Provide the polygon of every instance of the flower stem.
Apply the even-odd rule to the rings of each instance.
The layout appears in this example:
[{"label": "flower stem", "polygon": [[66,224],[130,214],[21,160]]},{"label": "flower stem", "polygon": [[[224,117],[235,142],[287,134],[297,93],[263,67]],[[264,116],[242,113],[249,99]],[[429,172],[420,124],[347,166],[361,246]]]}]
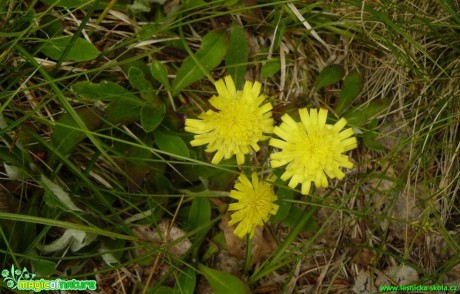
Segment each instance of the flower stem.
[{"label": "flower stem", "polygon": [[273,271],[275,269],[283,265],[283,262],[279,263],[280,259],[285,257],[289,247],[310,220],[313,214],[319,206],[315,205],[313,206],[306,206],[301,216],[296,224],[286,239],[282,242],[278,248],[269,260],[259,268],[261,270],[256,270],[250,278],[249,281],[251,284]]}]

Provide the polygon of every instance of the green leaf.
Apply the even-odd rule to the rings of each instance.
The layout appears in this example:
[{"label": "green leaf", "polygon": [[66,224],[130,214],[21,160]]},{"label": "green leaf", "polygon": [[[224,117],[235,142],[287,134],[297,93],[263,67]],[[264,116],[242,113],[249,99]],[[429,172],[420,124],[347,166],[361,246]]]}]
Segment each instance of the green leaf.
[{"label": "green leaf", "polygon": [[136,121],[139,121],[139,119],[142,107],[144,105],[143,101],[135,96],[133,97],[129,96],[129,98],[125,96],[121,99],[119,99],[110,103],[106,110],[104,118],[114,124],[124,123],[124,124]]},{"label": "green leaf", "polygon": [[76,211],[83,211],[75,205],[70,198],[69,194],[60,186],[52,181],[42,174],[41,176],[41,180],[40,184],[45,190],[49,192],[49,195],[52,195],[56,197],[59,201],[61,203],[69,210]]},{"label": "green leaf", "polygon": [[201,165],[184,165],[177,168],[181,171],[181,172],[188,180],[193,181],[198,181],[200,177],[206,179],[214,178],[217,175],[222,173],[222,170],[217,169],[211,166]]},{"label": "green leaf", "polygon": [[[176,77],[173,82],[172,87],[174,91],[173,95],[175,95],[186,87],[202,78],[221,63],[227,51],[228,42],[226,33],[219,31],[212,31],[203,37],[201,48],[194,54],[194,59],[191,55],[185,59],[182,65],[177,72]],[[203,73],[202,67],[205,71]]]},{"label": "green leaf", "polygon": [[[205,225],[209,224],[211,220],[211,206],[207,197],[196,197],[192,202],[188,220],[188,225],[191,231]],[[197,237],[201,237],[206,234],[208,230],[202,230],[197,233]]]},{"label": "green leaf", "polygon": [[189,267],[187,267],[179,276],[176,282],[174,287],[173,294],[193,294],[196,284],[196,273],[194,269]]},{"label": "green leaf", "polygon": [[282,221],[288,217],[292,204],[290,200],[294,199],[294,191],[288,188],[282,187],[286,183],[280,179],[281,175],[284,173],[284,169],[277,168],[272,171],[276,177],[275,185],[278,186],[278,191],[277,189],[276,194],[279,200],[275,203],[279,205],[279,208],[276,214],[270,218],[270,221],[274,223],[278,223]]},{"label": "green leaf", "polygon": [[[159,163],[156,162],[152,163],[148,162],[152,155],[152,154],[149,150],[135,146],[132,146],[124,144],[118,145],[112,147],[117,151],[118,151],[124,155],[124,158],[120,162],[123,169],[124,169],[129,180],[127,183],[129,189],[132,190],[138,189],[142,184],[145,180],[150,170],[151,172]],[[146,145],[149,146],[153,145],[153,140],[152,136],[145,134],[141,134],[137,137]],[[119,148],[121,150],[116,150]]]},{"label": "green leaf", "polygon": [[385,149],[383,145],[379,142],[377,140],[377,135],[375,132],[369,131],[367,131],[362,134],[363,138],[363,142],[365,146],[372,150],[378,151],[382,151]]},{"label": "green leaf", "polygon": [[[72,8],[84,8],[94,4],[94,0],[41,0],[45,3],[49,5],[55,5],[59,7]],[[110,2],[106,1],[98,1],[100,2],[96,4],[96,9],[104,9],[107,5]]]},{"label": "green leaf", "polygon": [[[288,215],[287,216],[282,222],[285,226],[286,225],[292,229],[294,228],[301,218],[303,213],[304,213],[303,209],[293,206],[290,210]],[[304,225],[301,229],[302,232],[311,231],[317,228],[317,224],[313,218],[310,218]]]},{"label": "green leaf", "polygon": [[[25,31],[32,27],[30,26],[35,26],[35,21],[40,17],[37,17],[34,10],[28,10],[27,12],[18,14],[13,17],[12,16],[8,22],[8,29],[3,29],[6,27],[2,27],[1,33],[3,33],[7,31],[16,32]],[[2,7],[3,3],[7,3],[10,1],[1,1],[0,9],[3,13]]]},{"label": "green leaf", "polygon": [[243,28],[241,26],[233,24],[230,28],[230,40],[229,47],[227,53],[225,57],[227,69],[227,73],[232,77],[235,83],[237,89],[242,89],[244,82],[244,75],[245,75],[247,66],[249,51],[248,45]]},{"label": "green leaf", "polygon": [[292,206],[292,202],[288,201],[282,201],[285,200],[292,200],[294,197],[294,191],[291,190],[286,188],[279,187],[277,193],[276,193],[279,198],[279,201],[277,201],[279,208],[276,214],[270,218],[270,222],[277,223],[281,222],[286,219],[289,215]]},{"label": "green leaf", "polygon": [[262,66],[261,73],[261,77],[264,78],[270,77],[277,73],[281,68],[281,64],[279,59],[277,58],[273,58],[269,60]]},{"label": "green leaf", "polygon": [[104,118],[114,124],[123,123],[127,123],[135,121],[138,121],[141,113],[141,109],[144,104],[142,100],[118,84],[108,81],[104,81],[100,83],[94,83],[85,81],[77,83],[72,86],[73,91],[85,98],[90,99],[105,100],[112,101],[106,109]]},{"label": "green leaf", "polygon": [[333,65],[326,66],[319,74],[317,79],[315,88],[318,90],[322,88],[336,83],[341,80],[344,75],[344,71],[342,67],[340,65],[336,64],[331,64]]},{"label": "green leaf", "polygon": [[123,240],[111,240],[106,242],[102,240],[102,243],[99,248],[98,251],[101,255],[102,260],[109,266],[112,267],[117,265],[120,264],[120,259],[124,252],[123,248],[126,248],[126,242]]},{"label": "green leaf", "polygon": [[154,133],[156,144],[160,150],[173,154],[185,157],[190,157],[190,154],[186,144],[182,139],[182,138],[177,135],[172,134],[164,132],[158,129]]},{"label": "green leaf", "polygon": [[136,96],[126,89],[116,83],[109,81],[103,81],[99,83],[95,83],[87,81],[82,82],[78,82],[72,85],[72,90],[79,95],[87,99],[114,101],[122,99],[128,99],[139,100],[137,96]]},{"label": "green leaf", "polygon": [[230,274],[220,271],[215,270],[201,264],[199,264],[198,268],[203,275],[205,276],[212,288],[216,294],[226,294],[230,293],[235,294],[245,294],[250,293],[250,291],[246,284],[244,284],[241,280],[234,276]]},{"label": "green leaf", "polygon": [[49,57],[55,60],[60,60],[61,56],[68,46],[71,46],[64,60],[80,61],[87,61],[95,59],[99,56],[99,52],[96,47],[84,39],[82,38],[77,38],[71,45],[70,42],[73,36],[65,36],[67,37],[62,37],[46,40],[40,50],[44,54]]},{"label": "green leaf", "polygon": [[168,77],[168,71],[165,65],[160,62],[156,60],[154,60],[151,65],[150,70],[153,77],[154,78],[162,84],[166,89],[171,89]]},{"label": "green leaf", "polygon": [[144,73],[140,68],[133,66],[131,66],[128,71],[128,80],[132,87],[140,91],[141,95],[146,93],[154,91],[153,90],[151,83],[146,79]]},{"label": "green leaf", "polygon": [[[78,124],[77,124],[69,113],[64,113],[57,121],[58,124],[54,125],[53,132],[51,138],[51,143],[55,146],[56,150],[60,152],[64,155],[66,155],[82,140],[86,137],[85,132],[78,130],[79,128]],[[91,108],[80,108],[75,110],[75,111],[88,128],[88,130],[94,130],[98,128],[102,123],[101,114],[98,110]],[[55,156],[51,155],[50,160],[51,162]],[[73,128],[68,128],[67,126],[71,127]]]},{"label": "green leaf", "polygon": [[62,34],[63,30],[64,29],[60,19],[50,14],[45,14],[40,20],[40,26],[42,31],[46,33],[47,36],[49,36],[53,37]]},{"label": "green leaf", "polygon": [[143,128],[146,132],[151,132],[157,128],[163,120],[164,117],[166,112],[166,108],[164,104],[162,105],[158,108],[154,107],[148,103],[145,103],[142,107],[140,116],[142,129]]},{"label": "green leaf", "polygon": [[201,259],[203,262],[208,260],[213,256],[221,251],[221,248],[226,248],[226,242],[224,234],[221,230],[220,232],[213,236],[213,237],[210,243],[209,241],[208,247],[205,253],[201,255]]},{"label": "green leaf", "polygon": [[390,103],[389,101],[378,101],[376,102],[372,102],[366,107],[362,109],[354,109],[345,113],[344,117],[348,122],[351,126],[360,127],[371,121],[376,115],[382,112],[388,108]]},{"label": "green leaf", "polygon": [[378,138],[378,132],[376,131],[378,123],[378,119],[374,119],[369,122],[368,127],[369,130],[363,132],[362,136],[363,138],[363,142],[365,146],[372,150],[378,151],[382,151],[385,149],[383,145],[379,142],[378,141],[377,136]]},{"label": "green leaf", "polygon": [[33,269],[35,273],[39,273],[42,276],[49,276],[53,274],[56,270],[56,263],[47,260],[39,259],[31,259],[31,262]]},{"label": "green leaf", "polygon": [[158,287],[154,292],[152,291],[147,291],[148,294],[172,294],[174,293],[173,288],[165,286],[161,285],[163,286]]},{"label": "green leaf", "polygon": [[358,71],[353,71],[348,74],[344,80],[342,89],[340,95],[340,99],[335,109],[338,114],[341,114],[346,108],[350,107],[353,102],[358,96],[362,90],[363,86],[363,83],[361,75]]}]

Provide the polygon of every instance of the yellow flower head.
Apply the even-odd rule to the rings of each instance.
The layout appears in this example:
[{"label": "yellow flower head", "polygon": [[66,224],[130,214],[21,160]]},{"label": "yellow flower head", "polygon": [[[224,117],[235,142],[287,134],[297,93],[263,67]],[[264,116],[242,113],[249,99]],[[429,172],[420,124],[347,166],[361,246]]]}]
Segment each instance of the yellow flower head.
[{"label": "yellow flower head", "polygon": [[272,105],[269,103],[260,106],[265,99],[264,95],[260,95],[261,85],[258,81],[254,83],[247,81],[246,82],[242,91],[237,91],[231,76],[226,76],[225,81],[222,79],[214,83],[218,92],[218,96],[213,96],[209,101],[212,106],[219,111],[209,110],[198,117],[201,119],[186,119],[185,124],[185,130],[189,132],[197,134],[191,142],[191,146],[208,145],[206,151],[211,152],[217,151],[212,160],[212,164],[218,164],[223,158],[228,159],[234,155],[236,155],[238,165],[244,164],[244,155],[250,153],[252,147],[256,152],[260,149],[257,142],[266,138],[263,133],[272,134],[274,121],[271,114]]},{"label": "yellow flower head", "polygon": [[320,109],[318,114],[317,109],[311,109],[309,114],[307,109],[300,109],[299,111],[301,122],[296,122],[286,113],[282,118],[282,122],[280,126],[274,128],[274,133],[283,140],[273,138],[269,141],[271,146],[281,149],[281,151],[276,153],[271,154],[271,166],[274,168],[282,166],[287,164],[286,170],[280,178],[285,181],[290,178],[289,187],[294,188],[300,183],[302,186],[302,194],[308,194],[311,186],[311,182],[314,182],[316,187],[328,187],[328,182],[326,177],[342,179],[344,174],[339,167],[352,168],[353,164],[349,159],[347,155],[341,154],[357,147],[357,141],[351,128],[342,131],[346,124],[346,120],[342,118],[333,125],[326,124],[327,114],[327,109]]},{"label": "yellow flower head", "polygon": [[228,223],[229,226],[239,223],[235,229],[234,234],[241,238],[250,232],[250,238],[253,238],[257,226],[263,226],[268,220],[270,214],[276,214],[279,206],[273,202],[277,200],[277,196],[274,193],[271,185],[259,181],[256,173],[252,173],[252,182],[243,174],[240,175],[235,185],[234,189],[230,193],[230,197],[231,197],[239,201],[229,205],[229,211],[237,211],[232,214],[231,219]]}]

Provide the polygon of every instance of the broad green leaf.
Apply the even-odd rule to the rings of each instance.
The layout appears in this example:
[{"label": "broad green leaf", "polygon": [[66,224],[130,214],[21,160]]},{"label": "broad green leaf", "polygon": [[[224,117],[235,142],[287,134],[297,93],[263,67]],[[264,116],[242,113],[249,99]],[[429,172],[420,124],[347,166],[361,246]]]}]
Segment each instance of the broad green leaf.
[{"label": "broad green leaf", "polygon": [[146,78],[150,73],[147,66],[143,65],[141,66],[130,66],[128,71],[128,75],[129,81],[132,87],[139,90],[142,98],[146,101],[153,105],[154,107],[159,108],[164,104],[155,94],[151,82]]},{"label": "broad green leaf", "polygon": [[[225,191],[229,185],[233,185],[231,184],[235,182],[237,175],[233,173],[227,172],[222,172],[224,171],[217,173],[208,180],[210,180],[209,187],[211,190],[218,191]],[[222,166],[227,166],[227,171],[230,166],[236,167],[236,159],[237,158],[233,157],[232,158],[225,160],[225,159],[219,164]],[[230,168],[231,169],[236,171],[236,169],[234,168]]]},{"label": "broad green leaf", "polygon": [[277,73],[281,68],[281,64],[279,59],[277,58],[273,58],[269,60],[262,66],[261,73],[261,77],[264,78],[270,77]]},{"label": "broad green leaf", "polygon": [[362,136],[364,145],[370,149],[377,151],[382,151],[384,150],[384,146],[377,140],[378,133],[373,130],[376,130],[378,123],[378,119],[374,119],[369,122],[368,127],[369,130],[363,132]]},{"label": "broad green leaf", "polygon": [[[54,5],[59,7],[72,8],[85,8],[89,7],[94,4],[95,0],[41,0],[45,3],[49,5]],[[104,9],[110,1],[99,1],[98,5],[97,3],[96,5],[96,9]]]},{"label": "broad green leaf", "polygon": [[335,109],[338,114],[344,113],[342,112],[349,107],[358,96],[362,90],[363,84],[362,78],[360,73],[356,71],[352,71],[352,72],[348,74],[344,80],[342,89],[340,95],[340,99]]},{"label": "broad green leaf", "polygon": [[154,78],[162,84],[166,89],[171,89],[168,77],[168,71],[165,65],[160,62],[156,60],[152,61],[152,62],[150,70],[153,77]]},{"label": "broad green leaf", "polygon": [[99,56],[99,52],[96,47],[84,39],[82,38],[77,38],[71,45],[70,42],[73,36],[67,36],[46,40],[45,39],[44,44],[41,48],[40,51],[47,56],[55,60],[59,60],[61,56],[68,46],[71,46],[64,59],[65,60],[80,61],[87,61],[95,59]]},{"label": "broad green leaf", "polygon": [[382,112],[387,109],[389,105],[389,101],[383,101],[381,102],[371,102],[367,107],[359,109],[354,109],[345,113],[344,117],[348,122],[351,126],[359,127],[364,125],[369,122],[378,114]]},{"label": "broad green leaf", "polygon": [[195,289],[196,283],[196,273],[194,269],[189,267],[188,267],[182,272],[181,272],[176,282],[174,287],[173,294],[193,294]]},{"label": "broad green leaf", "polygon": [[282,201],[285,200],[292,200],[294,197],[294,191],[291,190],[286,188],[280,187],[279,186],[277,193],[276,193],[278,197],[279,201],[275,202],[279,205],[279,208],[276,214],[270,218],[270,221],[274,223],[278,223],[282,221],[288,217],[292,206],[292,202],[288,201]]},{"label": "broad green leaf", "polygon": [[[70,114],[64,113],[57,121],[58,124],[54,125],[53,132],[51,138],[51,144],[55,147],[57,151],[61,152],[63,155],[67,155],[78,143],[86,137],[85,133],[79,130],[78,124],[74,120]],[[101,114],[97,109],[89,108],[79,108],[75,110],[81,119],[85,124],[89,130],[94,130],[98,128],[102,123]],[[49,161],[53,161],[54,156],[52,154]],[[72,127],[72,128],[65,127],[67,126]]]},{"label": "broad green leaf", "polygon": [[377,135],[375,132],[369,131],[367,131],[362,134],[363,138],[363,142],[365,146],[372,150],[378,151],[382,151],[384,150],[384,146],[380,143],[377,140]]},{"label": "broad green leaf", "polygon": [[[188,224],[190,231],[206,225],[210,223],[211,219],[211,206],[208,198],[204,197],[196,197],[192,202],[192,203],[189,215]],[[208,230],[202,230],[196,234],[200,237],[207,233]]]},{"label": "broad green leaf", "polygon": [[235,83],[237,89],[242,89],[244,82],[244,76],[246,72],[249,50],[248,45],[244,31],[242,27],[234,24],[230,28],[230,41],[227,53],[225,59],[227,68],[227,72],[233,79]]},{"label": "broad green leaf", "polygon": [[[11,36],[14,36],[15,32],[19,32],[23,31],[28,30],[33,26],[35,27],[35,21],[40,17],[37,17],[35,11],[30,9],[25,12],[16,15],[8,20],[8,25],[4,24],[2,24],[3,26],[1,30],[0,28],[1,33],[4,33],[9,34],[5,32],[11,30],[11,31],[13,35]],[[11,2],[9,1],[0,1],[0,11],[4,11],[1,6],[5,3]],[[5,30],[6,26],[8,28]]]},{"label": "broad green leaf", "polygon": [[[289,211],[289,213],[286,218],[281,222],[285,225],[286,225],[292,229],[294,228],[297,223],[298,223],[304,212],[301,208],[293,206]],[[317,224],[313,218],[310,218],[304,225],[301,230],[302,231],[310,231],[314,230],[317,226]]]},{"label": "broad green leaf", "polygon": [[33,267],[33,272],[38,273],[42,276],[48,276],[53,274],[56,270],[56,263],[55,263],[51,261],[40,259],[31,259],[31,263]]},{"label": "broad green leaf", "polygon": [[189,151],[185,143],[182,138],[177,135],[167,133],[158,129],[154,131],[155,142],[159,149],[163,151],[185,157],[189,157],[190,155]]},{"label": "broad green leaf", "polygon": [[147,103],[145,103],[142,107],[140,116],[142,129],[143,128],[146,132],[150,132],[156,129],[160,124],[162,122],[166,112],[166,108],[164,104],[157,108]]},{"label": "broad green leaf", "polygon": [[103,100],[110,101],[116,101],[122,99],[128,99],[139,100],[136,96],[126,89],[116,83],[109,81],[103,81],[99,83],[95,83],[87,81],[82,82],[78,82],[72,85],[72,90],[79,95],[87,99]]},{"label": "broad green leaf", "polygon": [[200,264],[198,266],[199,271],[205,276],[212,288],[216,294],[226,294],[230,293],[235,294],[246,294],[250,293],[248,286],[241,281],[241,280],[234,276],[230,274],[220,271],[212,269],[204,265]]},{"label": "broad green leaf", "polygon": [[62,203],[54,194],[53,191],[49,190],[50,189],[45,189],[44,197],[44,201],[46,206],[52,209],[62,209],[63,204]]},{"label": "broad green leaf", "polygon": [[[101,255],[101,256],[108,265],[112,265],[115,263],[119,263],[121,258],[125,253],[123,249],[127,247],[127,244],[125,240],[115,239],[111,239],[102,242],[101,246],[98,251]],[[104,257],[105,254],[109,254],[111,255],[107,257],[107,261]]]},{"label": "broad green leaf", "polygon": [[173,82],[172,87],[175,95],[194,82],[199,80],[220,64],[226,54],[228,45],[226,32],[218,31],[212,31],[203,37],[201,48],[194,54],[194,59],[191,55],[185,59],[182,65],[177,72],[176,77]]},{"label": "broad green leaf", "polygon": [[222,171],[211,166],[201,165],[184,165],[177,168],[181,171],[181,172],[188,180],[193,181],[198,181],[200,177],[203,178],[208,179],[213,178],[217,175],[223,172]]},{"label": "broad green leaf", "polygon": [[[136,146],[131,146],[122,144],[123,148],[123,153],[125,157],[121,163],[126,172],[126,174],[129,178],[127,185],[130,190],[134,190],[138,188],[144,181],[147,175],[151,169],[159,163],[147,163],[151,157],[152,153],[144,148],[140,148]],[[148,146],[151,146],[153,143],[153,139],[150,135],[142,134],[138,137]]]},{"label": "broad green leaf", "polygon": [[94,83],[85,81],[74,84],[72,88],[77,94],[85,98],[112,101],[106,109],[104,119],[105,119],[114,124],[123,123],[127,123],[135,121],[139,121],[140,113],[141,109],[144,104],[142,100],[118,84],[108,81],[104,81],[100,83]]},{"label": "broad green leaf", "polygon": [[124,123],[128,123],[136,121],[139,121],[141,110],[144,102],[135,96],[135,98],[131,98],[124,97],[115,101],[111,102],[109,106],[107,107],[106,112],[104,118],[114,124]]},{"label": "broad green leaf", "polygon": [[42,174],[41,177],[41,185],[44,189],[48,191],[58,199],[68,210],[77,211],[82,211],[81,209],[76,206],[70,198],[69,194],[60,186],[59,185],[52,182],[52,181]]},{"label": "broad green leaf", "polygon": [[333,65],[326,66],[319,74],[315,86],[316,90],[318,90],[322,88],[336,83],[340,81],[344,75],[344,71],[342,67],[340,65],[336,64],[331,64]]},{"label": "broad green leaf", "polygon": [[160,286],[154,291],[147,291],[148,294],[173,294],[174,292],[173,288],[165,286]]},{"label": "broad green leaf", "polygon": [[[294,191],[290,189],[282,187],[286,183],[280,179],[281,176],[284,172],[284,170],[280,168],[277,168],[272,171],[276,177],[275,185],[279,185],[276,194],[279,200],[275,203],[279,205],[279,208],[276,215],[271,216],[270,221],[274,223],[278,223],[282,221],[288,217],[292,204],[290,200],[294,199]],[[283,201],[287,199],[289,201]]]},{"label": "broad green leaf", "polygon": [[129,70],[131,67],[135,67],[141,70],[148,81],[151,81],[151,78],[149,66],[141,59],[137,59],[133,60],[134,59],[127,57],[129,56],[125,56],[120,59],[120,66],[124,73],[127,75],[129,74]]},{"label": "broad green leaf", "polygon": [[205,253],[203,254],[202,255],[201,260],[204,262],[208,260],[213,256],[222,250],[220,249],[222,248],[226,248],[226,242],[224,234],[221,230],[219,233],[218,233],[213,237],[211,242],[209,242],[208,247]]},{"label": "broad green leaf", "polygon": [[63,30],[64,29],[60,19],[50,14],[45,14],[40,20],[40,26],[42,31],[46,33],[47,36],[53,37],[62,34]]},{"label": "broad green leaf", "polygon": [[128,80],[132,87],[140,91],[141,95],[142,94],[153,91],[152,85],[151,85],[149,81],[145,78],[144,73],[140,68],[133,66],[132,65],[129,69],[128,74]]}]

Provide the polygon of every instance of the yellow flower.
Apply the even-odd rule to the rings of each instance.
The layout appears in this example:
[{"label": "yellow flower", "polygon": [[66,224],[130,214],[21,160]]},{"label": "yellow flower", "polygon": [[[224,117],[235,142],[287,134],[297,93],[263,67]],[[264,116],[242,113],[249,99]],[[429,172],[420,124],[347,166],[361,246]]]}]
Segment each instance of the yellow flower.
[{"label": "yellow flower", "polygon": [[287,164],[286,170],[280,178],[285,181],[290,178],[289,187],[294,188],[300,183],[302,186],[302,194],[308,194],[311,186],[311,182],[314,182],[316,187],[328,187],[328,181],[326,177],[342,179],[345,174],[341,171],[340,167],[352,168],[353,164],[349,159],[347,155],[341,154],[357,147],[357,141],[351,128],[343,130],[347,122],[343,117],[333,125],[326,124],[327,114],[327,109],[320,109],[318,114],[317,109],[311,109],[309,114],[307,109],[300,109],[299,111],[301,122],[296,122],[286,113],[282,118],[282,122],[280,126],[274,128],[274,133],[283,140],[272,138],[269,144],[274,147],[281,149],[281,151],[276,153],[271,154],[271,166],[274,168],[282,166]]},{"label": "yellow flower", "polygon": [[239,223],[233,233],[242,239],[249,232],[251,239],[254,235],[257,226],[263,226],[268,220],[270,214],[276,215],[279,205],[272,203],[277,200],[277,196],[274,193],[271,185],[259,181],[256,173],[252,173],[252,184],[244,174],[240,175],[235,185],[234,189],[230,193],[230,197],[231,197],[239,201],[229,205],[229,211],[237,211],[232,214],[231,219],[228,223],[229,226]]},{"label": "yellow flower", "polygon": [[222,79],[215,83],[218,94],[218,96],[213,96],[209,101],[212,106],[219,111],[209,110],[198,117],[201,119],[186,119],[185,126],[186,131],[197,134],[191,142],[191,146],[207,145],[206,152],[212,152],[217,151],[212,160],[212,164],[218,164],[223,158],[228,159],[236,155],[238,165],[244,164],[244,155],[250,153],[251,147],[257,152],[260,148],[256,142],[268,138],[263,133],[272,134],[274,121],[271,114],[272,105],[269,103],[260,106],[265,99],[265,95],[260,95],[261,85],[258,81],[254,83],[247,81],[246,82],[242,91],[237,91],[231,76],[226,76],[225,81]]}]

